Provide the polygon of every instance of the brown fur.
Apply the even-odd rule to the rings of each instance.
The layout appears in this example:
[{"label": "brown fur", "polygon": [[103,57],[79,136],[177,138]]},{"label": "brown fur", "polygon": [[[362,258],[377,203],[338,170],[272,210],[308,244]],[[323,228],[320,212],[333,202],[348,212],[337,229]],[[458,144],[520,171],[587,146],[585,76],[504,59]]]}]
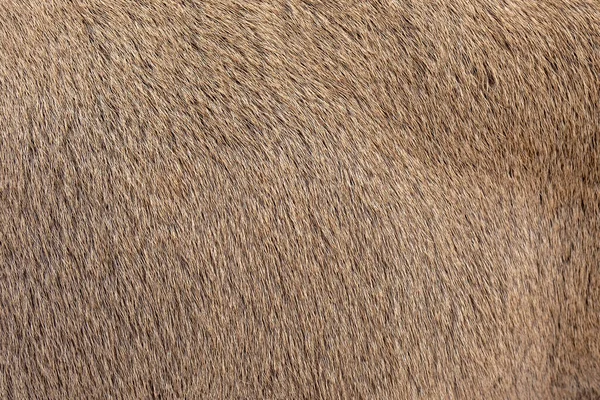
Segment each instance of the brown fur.
[{"label": "brown fur", "polygon": [[0,0],[0,397],[5,398],[466,398],[600,398],[600,2],[589,0],[442,0],[318,1]]}]

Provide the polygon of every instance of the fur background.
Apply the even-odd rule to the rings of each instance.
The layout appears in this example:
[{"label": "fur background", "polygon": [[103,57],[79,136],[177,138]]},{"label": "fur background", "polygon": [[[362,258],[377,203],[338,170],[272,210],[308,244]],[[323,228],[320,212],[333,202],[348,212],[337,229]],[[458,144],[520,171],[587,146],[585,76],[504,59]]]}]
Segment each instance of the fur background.
[{"label": "fur background", "polygon": [[600,399],[600,3],[594,0],[408,0],[352,1],[0,0],[0,398],[229,398],[236,399],[399,398],[537,398]]}]

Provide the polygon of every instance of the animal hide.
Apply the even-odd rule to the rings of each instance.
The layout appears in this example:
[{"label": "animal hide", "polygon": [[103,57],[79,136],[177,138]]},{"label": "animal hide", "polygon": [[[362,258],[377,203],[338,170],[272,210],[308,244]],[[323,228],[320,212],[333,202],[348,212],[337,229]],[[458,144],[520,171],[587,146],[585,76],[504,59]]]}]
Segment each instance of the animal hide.
[{"label": "animal hide", "polygon": [[377,0],[361,1],[287,0],[261,1],[220,0],[0,0],[0,398],[121,398],[284,399],[353,398],[390,399],[495,399],[600,398],[600,5],[597,0]]}]

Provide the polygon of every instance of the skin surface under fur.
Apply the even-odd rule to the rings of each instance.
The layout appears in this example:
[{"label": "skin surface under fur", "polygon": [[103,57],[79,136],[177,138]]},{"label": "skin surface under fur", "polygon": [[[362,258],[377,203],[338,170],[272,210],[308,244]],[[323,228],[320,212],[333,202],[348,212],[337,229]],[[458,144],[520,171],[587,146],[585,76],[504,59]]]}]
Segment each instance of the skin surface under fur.
[{"label": "skin surface under fur", "polygon": [[287,1],[65,0],[0,0],[0,398],[229,398],[238,399],[397,398],[600,399],[600,2],[588,0]]}]

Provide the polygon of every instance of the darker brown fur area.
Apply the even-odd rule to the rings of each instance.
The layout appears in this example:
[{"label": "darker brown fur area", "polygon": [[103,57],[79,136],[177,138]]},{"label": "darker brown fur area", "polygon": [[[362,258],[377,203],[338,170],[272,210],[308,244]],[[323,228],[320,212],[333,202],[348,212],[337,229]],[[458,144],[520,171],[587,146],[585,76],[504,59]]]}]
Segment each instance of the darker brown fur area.
[{"label": "darker brown fur area", "polygon": [[0,0],[0,396],[4,398],[528,398],[600,398],[600,5],[594,1],[349,1],[340,3],[320,1],[66,1]]}]

